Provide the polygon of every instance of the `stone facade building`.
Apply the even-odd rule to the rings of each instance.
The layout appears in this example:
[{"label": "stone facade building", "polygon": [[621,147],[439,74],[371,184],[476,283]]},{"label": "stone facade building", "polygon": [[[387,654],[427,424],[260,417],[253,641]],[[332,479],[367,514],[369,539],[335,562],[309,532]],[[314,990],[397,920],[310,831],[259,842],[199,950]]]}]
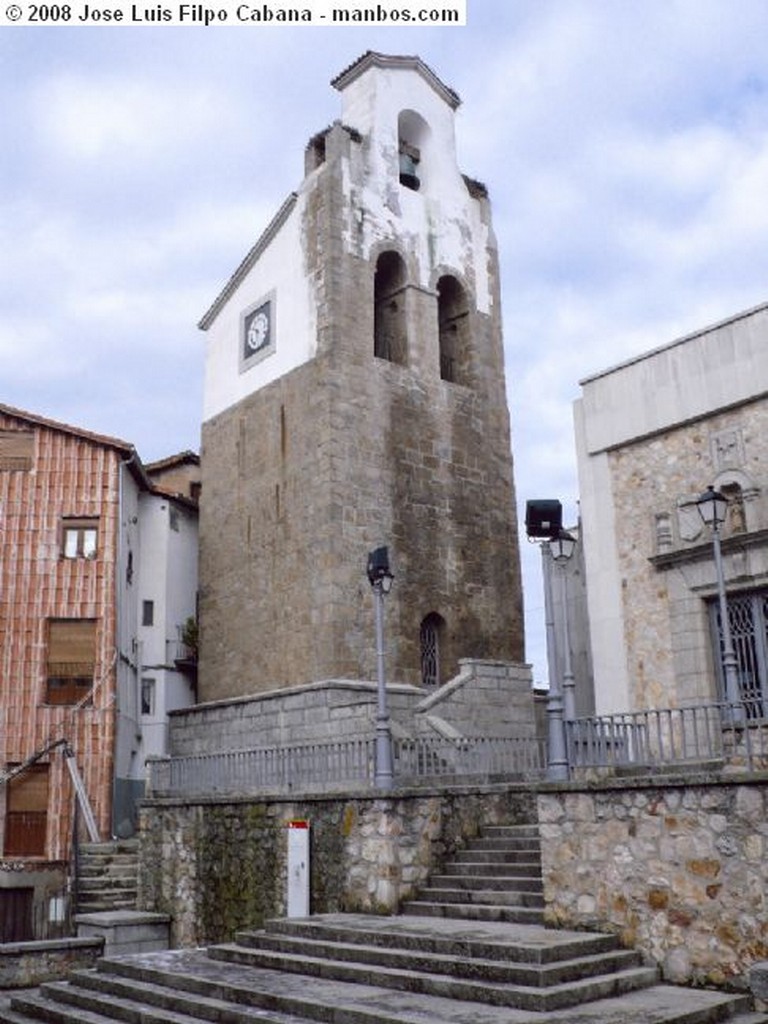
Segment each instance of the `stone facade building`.
[{"label": "stone facade building", "polygon": [[576,431],[597,713],[697,704],[724,696],[716,575],[711,534],[698,513],[696,499],[711,484],[729,498],[729,515],[722,532],[725,583],[742,697],[761,702],[768,693],[768,307],[763,305],[582,381],[582,397],[576,404]]},{"label": "stone facade building", "polygon": [[374,679],[376,672],[372,598],[365,571],[367,552],[385,543],[396,579],[386,604],[388,676],[401,684],[438,686],[459,674],[459,659],[523,661],[523,628],[517,530],[503,359],[497,254],[486,189],[458,171],[453,118],[460,99],[420,59],[368,52],[333,81],[342,98],[342,118],[310,140],[305,153],[305,180],[287,200],[201,321],[207,344],[202,460],[200,697],[207,702],[332,679]]}]

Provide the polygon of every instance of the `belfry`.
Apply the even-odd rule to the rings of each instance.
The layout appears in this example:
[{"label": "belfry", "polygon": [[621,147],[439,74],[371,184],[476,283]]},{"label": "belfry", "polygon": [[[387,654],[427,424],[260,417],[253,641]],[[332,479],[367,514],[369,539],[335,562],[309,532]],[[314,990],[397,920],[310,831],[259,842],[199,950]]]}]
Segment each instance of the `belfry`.
[{"label": "belfry", "polygon": [[376,676],[371,597],[365,570],[368,551],[387,544],[396,581],[387,600],[387,671],[392,682],[435,688],[459,675],[462,658],[520,664],[524,657],[522,602],[509,420],[506,400],[497,254],[486,187],[459,172],[455,153],[454,117],[460,98],[417,57],[366,53],[333,80],[342,100],[341,119],[308,141],[303,182],[286,200],[199,324],[207,335],[201,506],[201,700],[212,701],[331,680],[371,680]]}]

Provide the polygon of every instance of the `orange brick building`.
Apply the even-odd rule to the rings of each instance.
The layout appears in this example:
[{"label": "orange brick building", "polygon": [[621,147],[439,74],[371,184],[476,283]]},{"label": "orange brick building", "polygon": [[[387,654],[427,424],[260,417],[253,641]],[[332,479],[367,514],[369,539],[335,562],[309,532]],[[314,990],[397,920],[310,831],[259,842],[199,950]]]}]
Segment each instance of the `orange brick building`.
[{"label": "orange brick building", "polygon": [[[154,592],[141,577],[142,520],[145,501],[153,502],[152,517],[160,511],[178,532],[180,514],[196,527],[196,504],[188,495],[173,495],[155,486],[131,444],[0,405],[0,778],[0,908],[22,890],[37,904],[65,885],[72,839],[75,793],[64,753],[68,748],[74,755],[100,838],[129,833],[135,798],[140,797],[146,753],[141,742],[142,694],[147,682],[142,664],[141,613],[154,603],[143,598]],[[47,752],[18,775],[13,770],[42,751]],[[194,613],[194,589],[188,611]]]}]

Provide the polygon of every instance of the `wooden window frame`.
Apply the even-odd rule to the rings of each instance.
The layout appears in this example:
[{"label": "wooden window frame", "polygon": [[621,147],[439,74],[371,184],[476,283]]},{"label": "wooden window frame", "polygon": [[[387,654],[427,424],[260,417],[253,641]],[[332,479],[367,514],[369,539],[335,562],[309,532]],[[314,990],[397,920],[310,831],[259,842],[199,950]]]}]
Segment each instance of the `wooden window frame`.
[{"label": "wooden window frame", "polygon": [[[93,560],[97,557],[99,545],[99,517],[64,517],[61,523],[61,556],[67,560],[74,560],[78,559]],[[92,547],[88,542],[88,537],[90,533],[94,534]],[[69,540],[69,535],[74,535],[74,549]]]}]

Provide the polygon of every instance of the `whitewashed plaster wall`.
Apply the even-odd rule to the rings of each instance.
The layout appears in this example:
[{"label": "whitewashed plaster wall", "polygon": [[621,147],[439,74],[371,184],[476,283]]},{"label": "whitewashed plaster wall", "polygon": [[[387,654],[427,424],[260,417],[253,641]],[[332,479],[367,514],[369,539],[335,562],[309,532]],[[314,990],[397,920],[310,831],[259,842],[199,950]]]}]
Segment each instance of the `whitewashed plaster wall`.
[{"label": "whitewashed plaster wall", "polygon": [[[178,629],[195,611],[197,584],[197,517],[195,513],[161,495],[145,493],[141,496],[140,513],[142,544],[136,599],[138,618],[138,700],[142,678],[152,678],[155,684],[154,707],[150,714],[139,714],[140,727],[136,732],[141,736],[134,765],[135,778],[143,778],[145,757],[152,755],[161,755],[167,752],[168,712],[193,704],[194,692],[186,678],[175,668],[174,661],[177,653]],[[142,624],[141,607],[144,600],[153,601],[153,623],[146,626]],[[177,528],[171,526],[171,513]]]},{"label": "whitewashed plaster wall", "polygon": [[[486,248],[494,242],[481,202],[471,196],[457,166],[453,108],[416,69],[372,67],[342,89],[342,124],[360,133],[363,143],[353,145],[343,168],[346,219],[343,242],[349,253],[368,259],[383,242],[396,239],[408,252],[410,271],[418,273],[417,285],[432,291],[441,272],[457,273],[474,296],[479,313],[489,314],[493,299]],[[322,166],[307,175],[293,202],[289,199],[252,254],[246,257],[244,272],[207,326],[207,336],[203,420],[208,420],[314,357],[317,350],[317,317],[312,279],[295,271],[307,264],[302,228],[309,195]],[[244,310],[273,295],[276,345],[275,352],[241,373],[239,356],[241,316]],[[418,192],[399,185],[398,119],[402,110],[417,114],[424,122],[418,173],[423,184]]]},{"label": "whitewashed plaster wall", "polygon": [[[435,287],[434,272],[437,268],[451,269],[460,274],[473,290],[479,312],[488,314],[492,301],[486,253],[491,237],[480,203],[470,196],[457,163],[454,110],[417,69],[384,69],[373,67],[343,88],[342,122],[361,133],[366,143],[356,159],[365,161],[364,186],[356,204],[363,217],[362,224],[348,224],[346,243],[352,253],[360,247],[365,257],[382,240],[396,238],[406,244],[419,272],[418,284],[425,288]],[[424,123],[419,142],[421,158],[416,170],[422,186],[417,191],[399,186],[399,115],[405,111],[418,115]],[[353,168],[347,189],[351,192],[360,176]]]},{"label": "whitewashed plaster wall", "polygon": [[[316,352],[316,314],[311,283],[305,276],[294,271],[304,263],[301,229],[306,193],[304,189],[282,223],[219,311],[208,331],[206,351],[203,419],[206,421],[310,359]],[[243,311],[266,298],[274,292],[274,324],[276,345],[274,353],[243,372],[239,370],[240,318]]]}]

